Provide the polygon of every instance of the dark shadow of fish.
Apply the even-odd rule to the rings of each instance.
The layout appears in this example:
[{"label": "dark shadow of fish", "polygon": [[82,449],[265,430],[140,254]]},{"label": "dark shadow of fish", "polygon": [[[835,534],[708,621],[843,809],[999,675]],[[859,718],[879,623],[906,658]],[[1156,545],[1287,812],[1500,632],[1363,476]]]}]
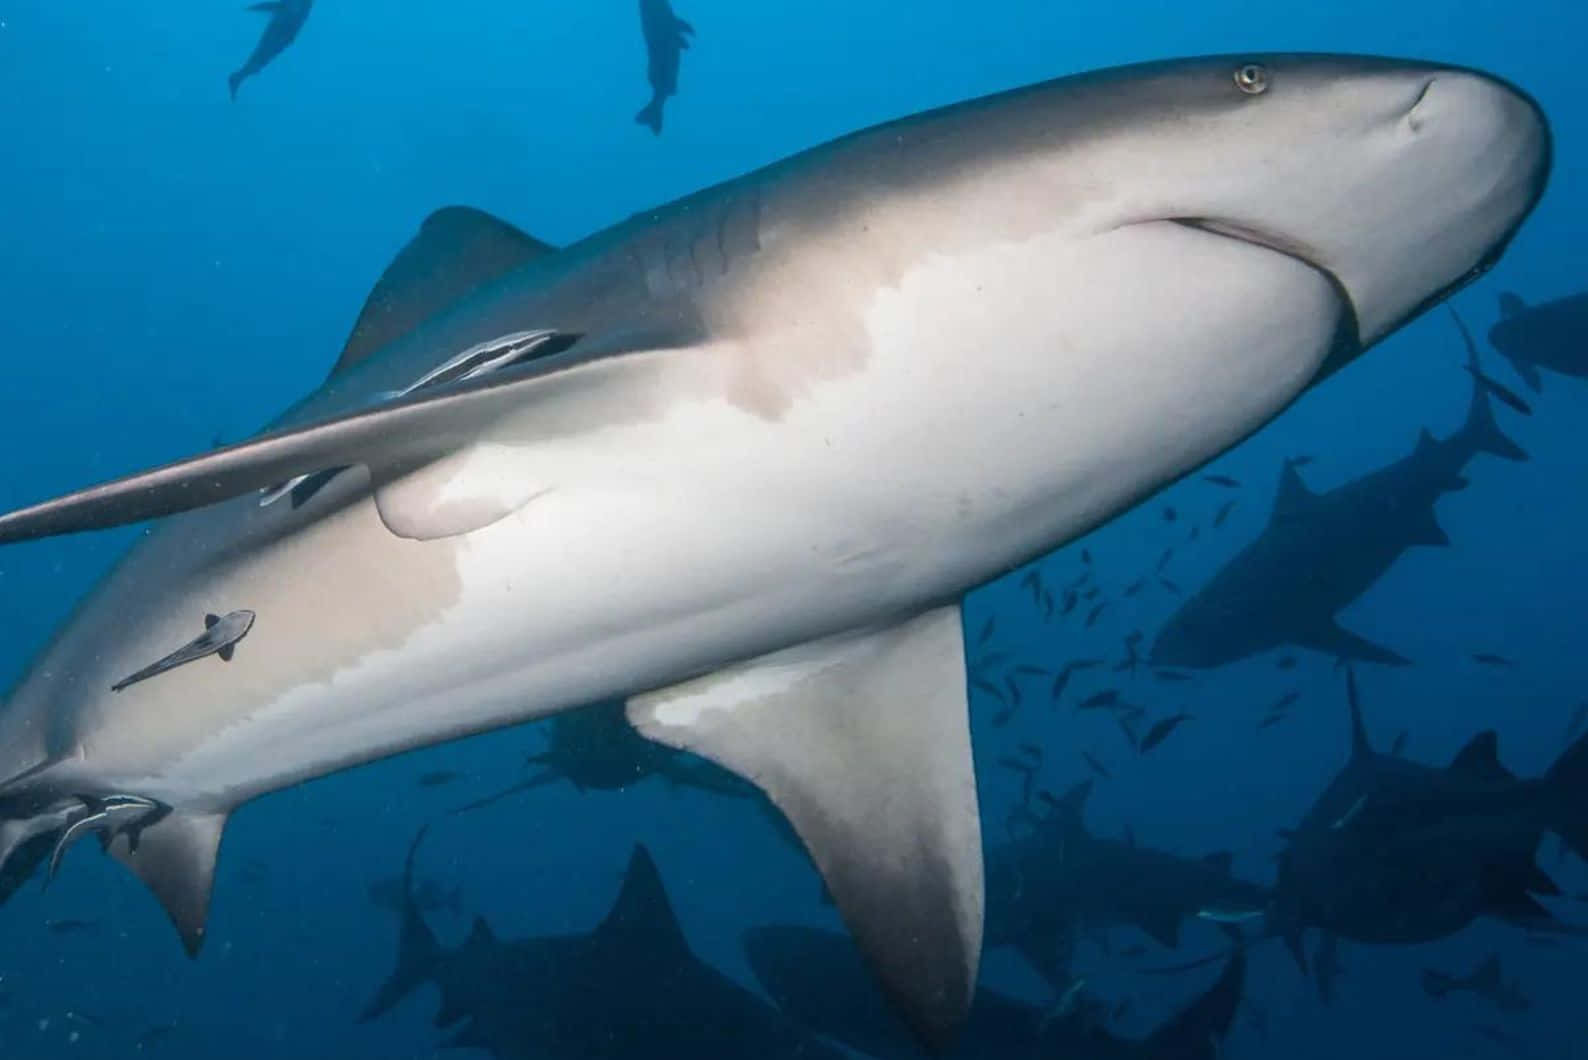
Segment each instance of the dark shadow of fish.
[{"label": "dark shadow of fish", "polygon": [[[977,991],[966,1026],[953,1047],[938,1056],[953,1060],[1053,1060],[1067,1056],[1092,1060],[1216,1060],[1241,1000],[1246,960],[1238,950],[1212,985],[1142,1039],[1125,1038],[1110,1031],[1104,1022],[1109,1005],[1071,993],[1059,1008],[1038,1007],[982,988]],[[742,947],[761,986],[785,1014],[813,1031],[876,1060],[918,1060],[926,1056],[883,999],[852,941],[842,934],[804,926],[780,925],[755,928],[745,933]]]},{"label": "dark shadow of fish", "polygon": [[[568,935],[502,940],[478,917],[467,940],[452,950],[438,942],[413,900],[405,901],[396,967],[358,1018],[364,1023],[388,1011],[421,985],[434,982],[441,996],[436,1026],[455,1028],[442,1047],[481,1049],[499,1060],[544,1060],[549,1057],[609,1058],[737,1056],[784,1060],[843,1060],[843,1054],[816,1039],[773,1006],[693,955],[646,847],[636,844],[614,906],[592,930]],[[411,888],[421,831],[409,853],[403,877]]]},{"label": "dark shadow of fish", "polygon": [[627,720],[623,701],[613,701],[559,714],[542,724],[549,738],[545,750],[528,758],[525,763],[536,770],[529,778],[494,794],[455,808],[451,813],[461,813],[487,806],[510,796],[561,781],[568,782],[581,792],[593,790],[611,791],[623,789],[654,775],[674,786],[737,797],[761,796],[757,788],[703,759],[643,738]]},{"label": "dark shadow of fish", "polygon": [[270,0],[250,5],[247,9],[269,15],[269,20],[254,50],[242,67],[228,77],[230,97],[235,101],[239,87],[246,78],[257,74],[294,42],[310,13],[314,0]]},{"label": "dark shadow of fish", "polygon": [[640,0],[639,6],[641,22],[648,60],[648,80],[652,90],[651,100],[636,114],[635,121],[646,126],[658,135],[662,132],[664,106],[666,99],[676,94],[681,52],[691,46],[688,37],[695,33],[691,24],[675,15],[668,0]]},{"label": "dark shadow of fish", "polygon": [[1534,861],[1545,832],[1554,832],[1580,855],[1588,853],[1588,736],[1573,744],[1540,779],[1519,779],[1499,762],[1494,731],[1477,734],[1446,767],[1430,766],[1374,751],[1368,744],[1353,673],[1347,668],[1352,744],[1350,759],[1297,826],[1280,856],[1274,906],[1266,929],[1285,938],[1305,972],[1303,929],[1309,925],[1358,942],[1411,945],[1452,935],[1480,917],[1491,917],[1534,931],[1578,933],[1555,918],[1533,895],[1559,895],[1560,890]]},{"label": "dark shadow of fish", "polygon": [[1340,626],[1335,616],[1370,589],[1410,547],[1450,545],[1433,506],[1445,494],[1467,486],[1463,471],[1477,453],[1488,453],[1512,461],[1526,460],[1526,454],[1501,433],[1494,419],[1488,389],[1475,379],[1466,422],[1456,433],[1439,441],[1424,430],[1412,452],[1403,459],[1324,493],[1314,493],[1303,481],[1296,463],[1284,465],[1268,525],[1205,585],[1178,608],[1158,634],[1151,653],[1151,665],[1211,669],[1281,646],[1302,645],[1340,658],[1404,665],[1405,658]]},{"label": "dark shadow of fish", "polygon": [[1579,378],[1588,377],[1588,293],[1574,294],[1531,307],[1516,293],[1504,292],[1499,297],[1501,319],[1492,326],[1488,334],[1489,341],[1500,354],[1506,358],[1520,377],[1536,392],[1541,390],[1540,368]]}]

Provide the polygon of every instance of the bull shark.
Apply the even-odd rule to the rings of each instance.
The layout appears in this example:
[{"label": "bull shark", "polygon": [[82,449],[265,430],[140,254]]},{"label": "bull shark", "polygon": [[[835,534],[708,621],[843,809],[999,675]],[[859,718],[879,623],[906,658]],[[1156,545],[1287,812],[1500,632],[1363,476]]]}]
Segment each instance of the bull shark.
[{"label": "bull shark", "polygon": [[1474,457],[1484,452],[1512,461],[1526,460],[1526,454],[1499,430],[1484,377],[1476,374],[1465,424],[1449,437],[1436,440],[1425,428],[1411,452],[1399,460],[1321,494],[1307,487],[1296,462],[1284,462],[1269,521],[1259,535],[1225,564],[1210,581],[1178,607],[1159,632],[1149,654],[1154,666],[1213,669],[1282,646],[1308,647],[1341,658],[1396,665],[1408,662],[1402,655],[1340,626],[1335,615],[1369,590],[1408,549],[1417,546],[1449,546],[1449,538],[1438,522],[1434,505],[1446,493],[1466,488],[1465,468]]},{"label": "bull shark", "polygon": [[269,0],[248,6],[248,10],[268,15],[268,21],[255,48],[241,68],[228,76],[228,89],[233,102],[244,80],[260,72],[294,42],[309,16],[314,0]]},{"label": "bull shark", "polygon": [[1588,377],[1588,293],[1574,294],[1531,306],[1514,292],[1502,292],[1498,298],[1501,317],[1488,332],[1489,343],[1509,362],[1520,377],[1536,392],[1542,389],[1541,369],[1579,378]]},{"label": "bull shark", "polygon": [[739,1056],[784,1060],[843,1060],[841,1052],[822,1043],[768,1003],[694,956],[676,919],[652,857],[643,845],[635,845],[614,907],[594,929],[580,934],[500,940],[483,918],[477,918],[468,939],[452,950],[440,944],[425,922],[413,886],[414,856],[424,835],[423,828],[410,847],[404,873],[405,893],[396,967],[361,1013],[360,1023],[381,1016],[424,983],[435,983],[441,996],[436,1026],[455,1028],[442,1047],[483,1049],[499,1060],[538,1060],[545,1057],[607,1058]]},{"label": "bull shark", "polygon": [[[1111,1033],[1102,1023],[1099,1002],[1083,998],[1061,1013],[1019,1001],[983,987],[979,990],[964,1031],[950,1055],[958,1060],[1053,1060],[1071,1056],[1097,1060],[1220,1060],[1220,1042],[1226,1037],[1241,1000],[1246,968],[1245,952],[1236,949],[1213,984],[1139,1040]],[[773,925],[747,930],[742,944],[753,972],[765,991],[787,1015],[814,1031],[875,1060],[912,1060],[923,1055],[877,992],[851,942],[841,934],[805,926]]]},{"label": "bull shark", "polygon": [[984,944],[1014,947],[1047,982],[1061,992],[1069,986],[1069,957],[1082,929],[1131,924],[1168,949],[1177,947],[1183,922],[1196,919],[1225,924],[1263,915],[1270,901],[1269,889],[1231,875],[1232,856],[1225,851],[1196,859],[1091,834],[1084,824],[1085,803],[1093,787],[1090,780],[1075,785],[1040,818],[1033,815],[1030,832],[1008,843],[988,848],[986,859],[987,912]]},{"label": "bull shark", "polygon": [[668,0],[639,0],[639,9],[648,62],[647,74],[652,93],[650,101],[636,114],[635,121],[648,127],[658,136],[662,132],[664,106],[667,98],[676,95],[681,52],[690,46],[689,38],[694,32],[692,25],[675,14]]},{"label": "bull shark", "polygon": [[[1372,346],[1494,265],[1543,193],[1552,160],[1547,118],[1522,91],[1476,70],[1381,57],[1277,54],[1167,60],[1064,77],[903,118],[840,138],[556,248],[467,207],[434,214],[381,277],[327,381],[251,438],[0,515],[0,544],[157,519],[32,663],[0,714],[0,857],[89,814],[85,797],[141,797],[157,808],[98,837],[160,900],[192,955],[204,937],[216,855],[229,814],[267,793],[394,753],[618,698],[641,734],[750,778],[789,817],[886,992],[925,1042],[945,1044],[968,1012],[980,962],[984,885],[960,603],[969,592],[1096,527],[1241,441]],[[192,639],[199,617],[241,609],[257,617],[232,662],[195,661],[112,694],[111,685]]]},{"label": "bull shark", "polygon": [[1533,895],[1558,895],[1560,890],[1534,861],[1545,832],[1552,832],[1580,856],[1588,852],[1588,736],[1580,737],[1540,779],[1519,779],[1499,762],[1495,732],[1478,733],[1446,767],[1427,765],[1373,751],[1367,739],[1354,673],[1346,669],[1352,738],[1350,759],[1297,826],[1281,854],[1270,927],[1284,936],[1304,969],[1301,931],[1308,925],[1357,942],[1403,944],[1433,941],[1461,930],[1478,917],[1490,917],[1539,931],[1570,932]]}]

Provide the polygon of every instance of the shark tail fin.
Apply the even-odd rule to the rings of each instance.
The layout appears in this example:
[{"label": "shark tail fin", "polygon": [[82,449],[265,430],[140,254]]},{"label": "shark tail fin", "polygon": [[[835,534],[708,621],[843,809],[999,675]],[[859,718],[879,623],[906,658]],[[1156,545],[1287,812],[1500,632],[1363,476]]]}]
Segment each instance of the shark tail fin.
[{"label": "shark tail fin", "polygon": [[1473,378],[1473,389],[1466,421],[1459,434],[1473,452],[1485,452],[1513,462],[1527,461],[1528,455],[1522,448],[1502,433],[1494,417],[1490,394],[1493,384],[1482,374],[1476,346],[1467,327],[1452,306],[1451,313],[1467,349],[1467,367]]},{"label": "shark tail fin", "polygon": [[358,1017],[360,1023],[367,1022],[385,1013],[433,975],[442,955],[440,945],[424,920],[413,895],[413,871],[416,854],[428,827],[419,829],[408,851],[403,880],[403,909],[396,966]]},{"label": "shark tail fin", "polygon": [[1550,769],[1547,775],[1556,809],[1553,828],[1565,845],[1581,859],[1588,863],[1588,732],[1576,740],[1560,757]]},{"label": "shark tail fin", "polygon": [[[1229,1032],[1242,999],[1247,963],[1245,948],[1236,947],[1231,953],[1220,976],[1204,993],[1192,1001],[1152,1032],[1147,1040],[1144,1055],[1220,1055],[1216,1046]],[[1213,1052],[1200,1051],[1211,1043]]]},{"label": "shark tail fin", "polygon": [[663,122],[663,99],[657,95],[635,115],[635,121],[650,128],[656,136],[661,134]]}]

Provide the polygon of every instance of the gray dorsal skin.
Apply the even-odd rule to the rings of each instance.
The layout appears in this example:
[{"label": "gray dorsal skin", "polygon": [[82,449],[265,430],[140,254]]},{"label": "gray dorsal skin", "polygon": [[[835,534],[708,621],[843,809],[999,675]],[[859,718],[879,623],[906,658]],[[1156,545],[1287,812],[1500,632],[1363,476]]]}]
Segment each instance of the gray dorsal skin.
[{"label": "gray dorsal skin", "polygon": [[[1123,1038],[1104,1029],[1093,1002],[1083,999],[1065,1015],[984,989],[979,990],[960,1040],[944,1056],[953,1060],[1048,1060],[1065,1057],[1112,1060],[1219,1060],[1219,1044],[1229,1032],[1242,995],[1246,958],[1238,949],[1228,960],[1218,979],[1141,1039]],[[838,933],[805,926],[778,925],[754,928],[744,933],[742,945],[751,968],[762,988],[788,1016],[814,1031],[875,1060],[918,1060],[924,1055],[880,996],[851,940]]]},{"label": "gray dorsal skin", "polygon": [[1535,392],[1541,389],[1539,369],[1578,378],[1588,378],[1588,291],[1547,301],[1528,304],[1515,294],[1507,293],[1500,296],[1501,317],[1488,331],[1489,341]]},{"label": "gray dorsal skin", "polygon": [[647,56],[647,76],[652,92],[651,100],[636,115],[635,120],[660,135],[663,124],[663,110],[667,99],[676,94],[681,52],[690,46],[689,38],[694,32],[693,26],[674,13],[669,0],[639,0],[640,19]]},{"label": "gray dorsal skin", "polygon": [[248,634],[257,616],[251,611],[238,609],[223,616],[206,615],[205,631],[188,644],[111,686],[113,691],[120,691],[134,684],[168,672],[178,667],[212,655],[217,655],[224,661],[231,661],[236,645]]},{"label": "gray dorsal skin", "polygon": [[1499,763],[1493,732],[1477,734],[1447,767],[1428,766],[1371,750],[1365,733],[1353,674],[1347,669],[1352,749],[1349,760],[1286,840],[1269,931],[1286,935],[1299,957],[1301,930],[1310,925],[1355,941],[1374,943],[1421,943],[1449,936],[1483,915],[1539,930],[1564,930],[1531,895],[1560,893],[1558,888],[1533,860],[1546,831],[1584,837],[1584,795],[1588,793],[1588,738],[1570,747],[1542,779],[1519,779]]},{"label": "gray dorsal skin", "polygon": [[314,0],[268,0],[248,6],[247,10],[267,15],[268,21],[254,50],[242,67],[228,77],[229,96],[235,101],[238,90],[244,80],[258,73],[294,42],[310,13]]},{"label": "gray dorsal skin", "polygon": [[[436,1025],[454,1028],[446,1044],[482,1049],[500,1060],[562,1056],[753,1057],[771,1060],[842,1060],[843,1053],[821,1042],[774,1007],[695,957],[681,929],[652,858],[643,846],[636,846],[611,911],[587,933],[504,941],[480,918],[465,943],[449,951],[426,927],[410,891],[401,930],[397,968],[361,1013],[361,1023],[380,1016],[425,982],[434,982],[441,996]],[[405,874],[411,885],[413,847]]]},{"label": "gray dorsal skin", "polygon": [[[172,807],[132,845],[120,834],[109,845],[160,899],[192,951],[201,937],[221,827],[234,808],[276,790],[399,752],[620,698],[647,738],[707,757],[762,787],[797,831],[890,997],[925,1040],[950,1038],[971,1000],[980,959],[983,877],[959,606],[967,593],[1093,529],[1257,431],[1318,382],[1493,265],[1540,197],[1550,168],[1548,123],[1531,99],[1482,73],[1380,58],[1278,54],[1163,61],[1041,83],[868,128],[652,210],[517,266],[338,372],[253,439],[0,517],[0,541],[157,519],[35,660],[0,712],[0,820],[50,819],[63,798],[131,793]],[[242,601],[262,619],[229,665],[185,665],[112,694],[110,685],[193,638],[192,618]],[[400,395],[461,355],[526,333],[555,338],[474,376]],[[1364,137],[1392,115],[1408,135]],[[259,500],[302,475],[286,503]]]},{"label": "gray dorsal skin", "polygon": [[1483,381],[1474,379],[1465,425],[1444,440],[1424,433],[1404,459],[1321,494],[1308,489],[1299,467],[1288,461],[1282,468],[1270,519],[1258,537],[1235,554],[1206,584],[1180,604],[1157,634],[1151,653],[1152,665],[1210,669],[1284,646],[1306,647],[1344,659],[1403,666],[1407,659],[1342,627],[1334,617],[1373,586],[1406,550],[1418,546],[1446,547],[1450,541],[1438,523],[1434,505],[1445,493],[1466,487],[1463,472],[1474,457],[1482,452],[1515,462],[1527,456],[1499,431]]},{"label": "gray dorsal skin", "polygon": [[385,269],[366,300],[331,374],[338,375],[409,333],[474,292],[557,249],[490,215],[473,207],[453,205],[436,210],[425,219],[419,230]]}]

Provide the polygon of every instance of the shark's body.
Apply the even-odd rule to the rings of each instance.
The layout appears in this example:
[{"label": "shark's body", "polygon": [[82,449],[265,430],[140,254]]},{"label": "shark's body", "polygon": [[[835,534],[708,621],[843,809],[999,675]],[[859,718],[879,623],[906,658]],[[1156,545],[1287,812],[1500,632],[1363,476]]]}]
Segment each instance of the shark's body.
[{"label": "shark's body", "polygon": [[[427,927],[414,895],[405,902],[397,967],[361,1015],[363,1022],[378,1017],[423,983],[435,983],[441,996],[436,1025],[454,1030],[444,1046],[482,1049],[498,1060],[540,1060],[551,1057],[623,1060],[647,1057],[754,1057],[769,1060],[842,1060],[842,1053],[816,1039],[771,1005],[697,958],[688,946],[648,851],[636,846],[615,904],[602,922],[586,933],[500,941],[481,918],[466,941],[454,950],[441,945]],[[412,882],[412,851],[405,879]]]},{"label": "shark's body", "polygon": [[[983,886],[959,602],[969,590],[1083,533],[1254,432],[1320,379],[1492,264],[1541,195],[1551,159],[1546,122],[1526,97],[1477,73],[1380,59],[1282,56],[1171,61],[1045,83],[869,129],[639,216],[559,251],[466,208],[440,210],[384,274],[331,378],[259,437],[0,517],[0,543],[161,517],[38,658],[0,715],[0,856],[83,819],[83,796],[134,795],[165,808],[135,848],[123,829],[100,836],[159,896],[192,951],[202,938],[217,845],[228,813],[264,793],[400,751],[620,697],[642,733],[752,777],[792,821],[888,991],[924,1037],[944,1041],[969,1007],[979,960]],[[202,660],[112,693],[110,686],[192,639],[200,616],[245,608],[258,616],[232,662]]]},{"label": "shark's body", "polygon": [[1559,889],[1534,861],[1545,832],[1553,832],[1579,854],[1588,852],[1588,737],[1579,738],[1542,778],[1521,780],[1499,763],[1494,732],[1479,733],[1447,767],[1428,766],[1371,750],[1366,737],[1352,676],[1349,681],[1353,739],[1350,760],[1296,827],[1281,855],[1271,926],[1285,936],[1300,959],[1302,927],[1311,926],[1358,942],[1407,944],[1431,941],[1459,931],[1481,915],[1540,930],[1560,930],[1560,924],[1533,896],[1559,894]]},{"label": "shark's body", "polygon": [[244,80],[259,73],[293,43],[310,15],[314,0],[269,0],[249,6],[249,10],[266,14],[268,20],[253,51],[243,65],[227,78],[230,97],[235,101],[239,89]]},{"label": "shark's body", "polygon": [[1294,463],[1284,464],[1269,521],[1257,538],[1235,555],[1205,585],[1176,609],[1156,638],[1151,656],[1154,665],[1199,668],[1217,667],[1285,645],[1306,647],[1343,658],[1394,664],[1406,662],[1400,655],[1339,625],[1335,615],[1369,590],[1409,548],[1450,544],[1434,513],[1437,501],[1448,492],[1465,488],[1464,469],[1478,453],[1489,453],[1514,461],[1526,456],[1498,430],[1483,382],[1475,379],[1466,423],[1448,438],[1436,439],[1425,430],[1410,453],[1400,460],[1323,493],[1312,492]]},{"label": "shark's body", "polygon": [[987,897],[986,946],[1013,946],[1058,991],[1068,988],[1068,958],[1074,943],[1086,930],[1121,925],[1134,926],[1167,948],[1177,947],[1183,922],[1194,919],[1222,923],[1262,914],[1269,902],[1268,888],[1233,877],[1228,853],[1192,858],[1091,834],[1082,819],[1090,781],[1076,786],[1023,837],[987,850]]},{"label": "shark's body", "polygon": [[690,23],[674,14],[669,0],[639,0],[641,24],[647,56],[647,76],[652,92],[651,100],[636,115],[636,121],[652,129],[653,133],[658,135],[662,132],[664,107],[667,99],[676,94],[682,51],[688,49],[694,30]]},{"label": "shark's body", "polygon": [[1501,319],[1492,326],[1488,334],[1489,341],[1511,364],[1533,390],[1541,390],[1540,369],[1580,378],[1588,377],[1588,293],[1580,293],[1529,306],[1519,295],[1507,291],[1500,296]]},{"label": "shark's body", "polygon": [[[1101,1005],[1078,995],[1061,1009],[1032,1005],[983,988],[978,993],[960,1040],[948,1056],[956,1060],[1059,1060],[1070,1056],[1087,1060],[1217,1060],[1241,1000],[1246,967],[1245,952],[1236,949],[1213,984],[1169,1016],[1143,1039],[1129,1038],[1110,1031],[1102,1022]],[[787,1015],[811,1030],[876,1060],[916,1060],[924,1055],[879,995],[850,939],[818,928],[778,925],[746,931],[743,945],[752,969],[764,990]]]}]

